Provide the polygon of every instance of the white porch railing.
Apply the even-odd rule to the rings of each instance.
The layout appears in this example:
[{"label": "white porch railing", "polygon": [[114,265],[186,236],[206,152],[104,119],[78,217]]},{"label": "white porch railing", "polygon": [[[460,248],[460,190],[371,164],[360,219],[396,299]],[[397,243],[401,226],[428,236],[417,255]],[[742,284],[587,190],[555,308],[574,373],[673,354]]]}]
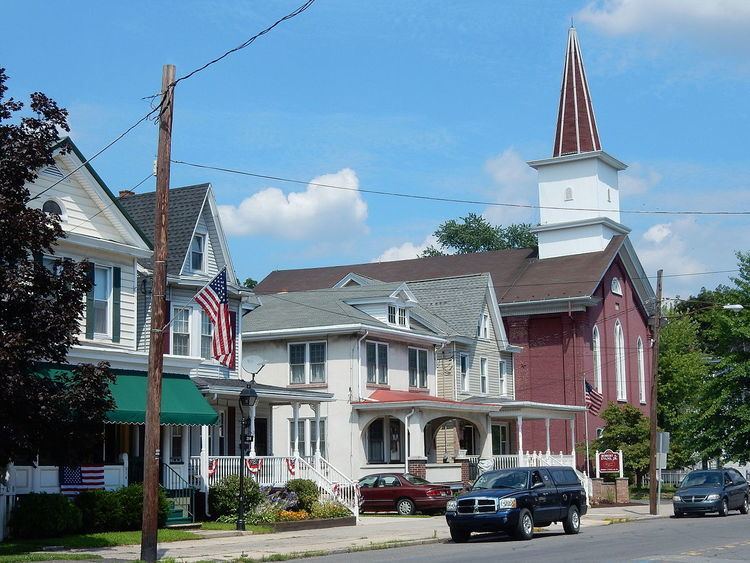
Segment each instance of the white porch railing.
[{"label": "white porch railing", "polygon": [[[284,487],[289,480],[297,478],[309,479],[315,482],[323,495],[344,505],[358,518],[359,508],[359,499],[358,484],[347,477],[322,457],[307,458],[291,457],[262,456],[254,458],[245,458],[245,476],[253,479],[262,487]],[[229,475],[238,475],[240,471],[240,456],[211,456],[208,461],[208,474],[204,476],[201,471],[201,456],[192,456],[189,465],[190,483],[204,490],[211,487]]]},{"label": "white porch railing", "polygon": [[[541,452],[525,452],[527,453],[515,454],[496,455],[489,459],[492,463],[492,469],[505,469],[523,466],[535,467],[540,466],[567,466],[575,468],[575,456],[561,453],[556,454]],[[467,456],[472,463],[478,464],[482,456],[475,455]]]}]

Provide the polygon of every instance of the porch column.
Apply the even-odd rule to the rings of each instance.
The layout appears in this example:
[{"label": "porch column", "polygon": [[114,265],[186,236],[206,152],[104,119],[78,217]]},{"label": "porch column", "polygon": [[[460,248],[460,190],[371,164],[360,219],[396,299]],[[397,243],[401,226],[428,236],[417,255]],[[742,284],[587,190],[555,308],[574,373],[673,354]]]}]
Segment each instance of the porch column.
[{"label": "porch column", "polygon": [[191,427],[186,425],[182,427],[183,434],[181,446],[181,457],[183,461],[183,477],[187,480],[189,480],[190,454],[190,449]]},{"label": "porch column", "polygon": [[[250,444],[249,457],[254,458],[256,457],[255,440],[255,427],[256,409],[256,405],[252,405],[250,408],[249,417],[249,435],[253,438]],[[241,424],[245,424],[245,420],[241,420]],[[244,447],[244,444],[240,444],[240,447]]]},{"label": "porch column", "polygon": [[517,415],[517,438],[518,460],[519,466],[524,466],[523,441],[523,420],[521,415]]},{"label": "porch column", "polygon": [[550,419],[546,417],[545,421],[546,437],[546,454],[549,456],[551,452],[550,447]]},{"label": "porch column", "polygon": [[172,456],[171,445],[172,447],[172,427],[167,425],[162,427],[162,442],[161,447],[162,453],[161,458],[164,464],[166,465],[170,464],[170,459]]},{"label": "porch column", "polygon": [[[484,441],[479,449],[479,453],[481,458],[485,459],[489,459],[493,457],[492,440],[492,422],[491,418],[489,414],[485,418],[485,437]],[[476,430],[480,430],[479,426]]]},{"label": "porch column", "polygon": [[425,458],[424,428],[422,422],[422,414],[420,411],[416,411],[408,420],[408,425],[406,429],[408,432],[408,443],[409,445],[408,458]]},{"label": "porch column", "polygon": [[293,427],[294,431],[293,454],[294,458],[299,456],[299,413],[300,403],[296,402],[292,404],[293,410]]},{"label": "porch column", "polygon": [[320,424],[320,403],[311,405],[315,416],[316,440],[314,447],[315,450],[316,466],[321,455],[320,443],[321,439]]},{"label": "porch column", "polygon": [[569,420],[571,439],[571,454],[575,461],[575,419],[573,418]]},{"label": "porch column", "polygon": [[200,465],[201,488],[204,492],[208,492],[209,482],[209,478],[208,474],[209,468],[209,426],[202,424],[201,429]]}]

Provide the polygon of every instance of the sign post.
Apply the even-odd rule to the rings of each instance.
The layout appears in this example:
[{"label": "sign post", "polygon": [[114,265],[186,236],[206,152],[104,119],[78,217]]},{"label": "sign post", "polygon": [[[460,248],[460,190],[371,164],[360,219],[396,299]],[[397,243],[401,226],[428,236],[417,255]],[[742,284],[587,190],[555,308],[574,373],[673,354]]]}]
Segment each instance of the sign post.
[{"label": "sign post", "polygon": [[663,469],[666,469],[667,463],[667,456],[670,446],[670,432],[657,432],[657,449],[656,458],[657,478],[658,482],[657,489],[657,516],[658,514],[661,497],[662,477],[661,473]]}]

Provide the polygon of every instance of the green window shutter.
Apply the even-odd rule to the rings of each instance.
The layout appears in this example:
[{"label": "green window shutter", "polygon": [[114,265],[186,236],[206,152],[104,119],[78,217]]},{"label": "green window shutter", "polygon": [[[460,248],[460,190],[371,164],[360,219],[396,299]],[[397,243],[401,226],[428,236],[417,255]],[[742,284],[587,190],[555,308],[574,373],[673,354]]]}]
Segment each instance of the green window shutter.
[{"label": "green window shutter", "polygon": [[91,286],[86,295],[86,324],[85,337],[88,339],[93,339],[94,335],[94,292],[95,270],[95,266],[93,262],[87,263],[88,269],[88,279]]},{"label": "green window shutter", "polygon": [[113,277],[113,297],[112,301],[113,305],[113,312],[112,317],[113,321],[112,334],[112,342],[120,342],[121,326],[121,316],[120,312],[121,306],[121,267],[113,267]]}]

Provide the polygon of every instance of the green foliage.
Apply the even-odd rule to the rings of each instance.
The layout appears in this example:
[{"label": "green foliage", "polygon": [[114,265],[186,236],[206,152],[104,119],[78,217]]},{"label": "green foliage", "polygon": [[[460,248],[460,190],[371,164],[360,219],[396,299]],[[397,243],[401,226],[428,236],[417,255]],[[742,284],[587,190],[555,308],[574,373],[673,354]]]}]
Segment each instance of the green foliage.
[{"label": "green foliage", "polygon": [[254,279],[249,277],[245,279],[243,283],[244,287],[251,289],[255,288],[255,286],[259,283]]},{"label": "green foliage", "polygon": [[123,519],[123,513],[122,508],[115,493],[111,491],[83,491],[75,498],[75,503],[81,512],[82,518],[82,530],[89,532],[101,532],[119,530]]},{"label": "green foliage", "polygon": [[12,536],[16,538],[40,538],[51,537],[73,533],[81,529],[82,519],[80,510],[64,495],[58,494],[31,493],[21,497],[13,511],[10,521],[10,528]]},{"label": "green foliage", "polygon": [[[119,506],[122,513],[122,519],[119,526],[119,530],[137,530],[141,528],[142,520],[143,498],[143,488],[142,484],[132,484],[112,492]],[[158,511],[158,525],[161,527],[165,525],[167,516],[169,509],[169,502],[163,490],[159,488]]]},{"label": "green foliage", "polygon": [[351,512],[343,505],[337,502],[316,502],[312,507],[310,514],[311,518],[316,519],[321,519],[345,517],[351,516]]},{"label": "green foliage", "polygon": [[422,254],[423,257],[447,254],[459,254],[507,249],[512,248],[537,248],[537,238],[530,230],[531,224],[513,224],[506,227],[492,225],[482,216],[471,212],[465,217],[461,217],[459,221],[453,219],[443,222],[434,233],[438,241],[439,248],[430,245]]},{"label": "green foliage", "polygon": [[286,489],[296,494],[298,500],[297,505],[298,509],[310,512],[315,504],[319,499],[319,491],[315,482],[308,479],[293,479],[287,482]]},{"label": "green foliage", "polygon": [[[229,475],[221,480],[209,490],[209,511],[212,517],[216,518],[226,516],[232,518],[236,518],[239,500],[239,475]],[[246,513],[253,510],[259,503],[262,498],[262,494],[256,482],[250,478],[245,478],[243,486],[244,494],[244,505]]]},{"label": "green foliage", "polygon": [[617,405],[619,404],[611,403],[601,414],[601,418],[605,421],[605,425],[602,436],[593,442],[594,449],[601,451],[611,448],[613,451],[622,450],[624,458],[624,471],[629,475],[635,475],[638,483],[649,468],[650,432],[650,421],[640,410],[629,404]]}]

